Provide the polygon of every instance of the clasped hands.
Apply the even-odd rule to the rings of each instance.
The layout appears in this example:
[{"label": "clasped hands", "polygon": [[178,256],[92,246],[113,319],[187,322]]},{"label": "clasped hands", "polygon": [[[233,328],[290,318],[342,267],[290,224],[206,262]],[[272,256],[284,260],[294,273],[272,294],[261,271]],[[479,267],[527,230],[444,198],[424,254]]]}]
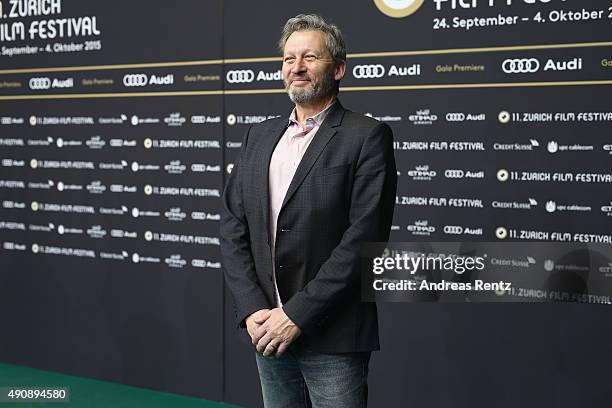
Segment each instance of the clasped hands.
[{"label": "clasped hands", "polygon": [[278,357],[284,353],[287,348],[301,333],[300,328],[292,322],[290,318],[285,313],[282,308],[275,308],[273,309],[262,309],[251,314],[246,320],[247,331],[251,338],[253,344],[259,353],[266,357],[272,356]]}]

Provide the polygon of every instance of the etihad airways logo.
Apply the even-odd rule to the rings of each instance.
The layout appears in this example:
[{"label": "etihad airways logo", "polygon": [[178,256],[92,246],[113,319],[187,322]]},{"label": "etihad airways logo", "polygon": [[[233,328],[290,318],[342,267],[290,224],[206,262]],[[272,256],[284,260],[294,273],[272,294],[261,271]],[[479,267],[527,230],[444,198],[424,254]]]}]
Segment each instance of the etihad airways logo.
[{"label": "etihad airways logo", "polygon": [[384,14],[390,17],[397,18],[401,18],[406,17],[412,14],[418,10],[423,4],[425,0],[373,0],[378,9]]},{"label": "etihad airways logo", "polygon": [[409,115],[408,119],[415,125],[430,125],[437,121],[438,116],[432,113],[430,109],[418,109],[415,114]]},{"label": "etihad airways logo", "polygon": [[415,167],[415,169],[407,171],[407,175],[416,181],[429,181],[436,177],[436,171],[430,169],[429,165],[420,165]]},{"label": "etihad airways logo", "polygon": [[407,225],[406,229],[413,235],[429,236],[436,231],[435,226],[430,225],[428,220],[416,220],[413,224]]}]

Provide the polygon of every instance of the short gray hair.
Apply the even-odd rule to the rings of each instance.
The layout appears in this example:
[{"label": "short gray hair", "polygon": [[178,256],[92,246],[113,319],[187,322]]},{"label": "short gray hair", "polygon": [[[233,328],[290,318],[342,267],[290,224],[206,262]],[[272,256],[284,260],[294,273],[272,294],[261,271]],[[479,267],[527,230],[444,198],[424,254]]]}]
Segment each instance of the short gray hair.
[{"label": "short gray hair", "polygon": [[278,45],[279,50],[282,56],[287,39],[296,31],[322,31],[325,35],[326,47],[331,56],[335,66],[338,66],[339,62],[346,61],[346,46],[341,32],[337,26],[333,24],[328,24],[321,16],[313,14],[300,14],[288,20],[284,25]]}]

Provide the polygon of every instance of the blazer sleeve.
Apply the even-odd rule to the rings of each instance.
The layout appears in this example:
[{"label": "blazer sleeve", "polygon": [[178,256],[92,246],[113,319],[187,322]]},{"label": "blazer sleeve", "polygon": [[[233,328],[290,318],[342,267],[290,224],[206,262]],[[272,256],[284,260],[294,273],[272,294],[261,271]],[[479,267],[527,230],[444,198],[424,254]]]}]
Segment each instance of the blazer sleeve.
[{"label": "blazer sleeve", "polygon": [[360,296],[359,288],[361,275],[360,262],[361,251],[364,244],[371,242],[384,242],[388,241],[395,202],[397,176],[393,148],[393,135],[390,127],[384,123],[379,123],[365,138],[357,161],[351,196],[349,215],[349,226],[344,233],[340,242],[333,250],[330,257],[322,265],[314,278],[284,304],[283,309],[290,319],[303,331],[307,333],[316,327],[318,322],[333,307],[339,304],[349,296]]},{"label": "blazer sleeve", "polygon": [[220,223],[221,249],[225,281],[234,298],[235,316],[240,327],[246,327],[245,320],[249,315],[258,310],[270,307],[256,275],[254,261],[252,255],[249,228],[244,208],[242,184],[248,139],[251,128],[249,128],[244,137],[238,158],[229,177],[221,199],[221,219]]}]

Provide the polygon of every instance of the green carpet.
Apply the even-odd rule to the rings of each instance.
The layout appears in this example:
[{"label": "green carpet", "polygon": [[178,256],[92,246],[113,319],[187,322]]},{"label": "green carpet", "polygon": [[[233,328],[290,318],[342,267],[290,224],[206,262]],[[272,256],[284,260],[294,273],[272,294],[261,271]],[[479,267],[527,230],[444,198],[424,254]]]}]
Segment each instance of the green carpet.
[{"label": "green carpet", "polygon": [[0,363],[0,387],[19,386],[42,387],[68,387],[70,391],[70,402],[22,402],[18,403],[0,402],[0,408],[14,407],[18,408],[31,407],[51,407],[78,408],[82,407],[101,408],[134,408],[138,407],[157,408],[165,407],[180,408],[237,408],[237,406],[195,398],[102,381],[78,377],[13,365]]}]

